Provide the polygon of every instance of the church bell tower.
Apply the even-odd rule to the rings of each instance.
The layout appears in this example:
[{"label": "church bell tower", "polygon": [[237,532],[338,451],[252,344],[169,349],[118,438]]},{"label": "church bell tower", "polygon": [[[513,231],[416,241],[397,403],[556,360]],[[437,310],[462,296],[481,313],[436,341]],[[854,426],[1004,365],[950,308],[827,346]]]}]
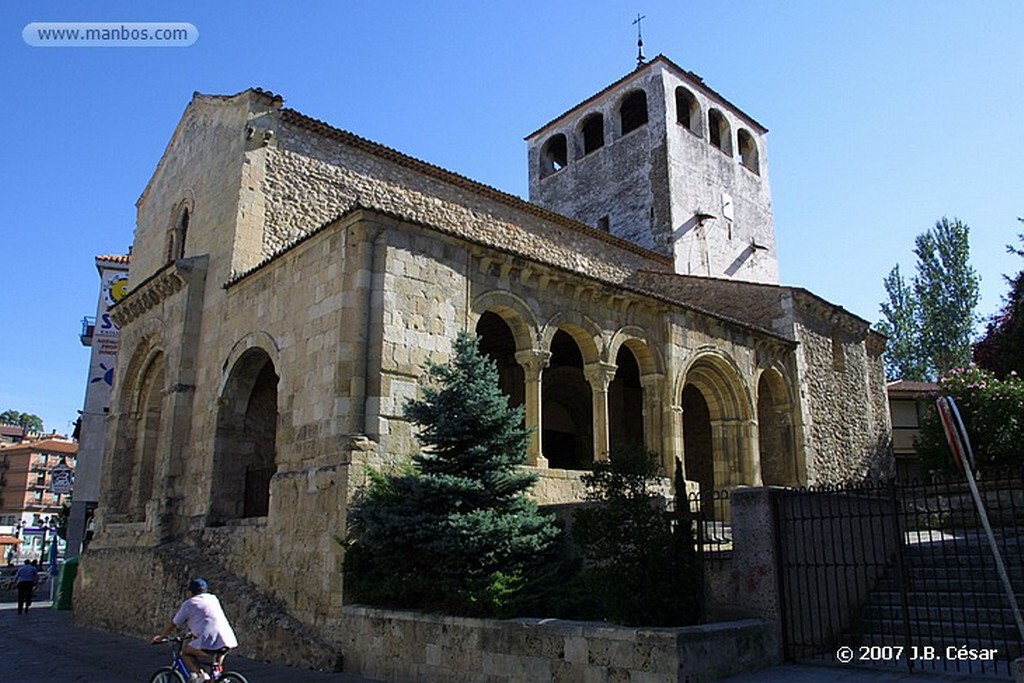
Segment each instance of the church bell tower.
[{"label": "church bell tower", "polygon": [[700,77],[681,68],[663,56],[658,56],[528,136],[530,191],[531,202],[674,258],[677,274],[778,283],[778,271],[766,153],[766,128],[706,85]]}]

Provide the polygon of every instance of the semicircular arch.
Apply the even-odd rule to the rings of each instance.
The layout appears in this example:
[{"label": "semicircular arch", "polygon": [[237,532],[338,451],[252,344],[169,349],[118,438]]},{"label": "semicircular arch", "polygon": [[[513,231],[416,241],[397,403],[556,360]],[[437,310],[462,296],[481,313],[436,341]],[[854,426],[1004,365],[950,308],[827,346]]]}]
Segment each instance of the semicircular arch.
[{"label": "semicircular arch", "polygon": [[638,326],[626,326],[614,333],[608,345],[608,359],[613,362],[621,347],[625,346],[632,352],[638,363],[641,375],[646,375],[663,372],[664,366],[658,350],[649,343],[649,336],[644,329]]},{"label": "semicircular arch", "polygon": [[248,333],[235,342],[224,361],[221,370],[221,376],[217,393],[218,397],[223,395],[238,363],[250,350],[259,349],[265,353],[275,368],[275,372],[280,373],[280,349],[275,339],[268,333],[262,330]]},{"label": "semicircular arch", "polygon": [[469,322],[471,329],[475,327],[480,317],[488,311],[501,317],[508,326],[514,338],[517,351],[533,349],[538,337],[539,325],[536,316],[526,301],[519,297],[509,292],[493,290],[480,295],[473,300],[470,307],[471,318]]},{"label": "semicircular arch", "polygon": [[541,330],[540,347],[545,350],[550,349],[555,334],[560,330],[570,335],[576,343],[581,353],[585,365],[602,360],[602,350],[599,341],[602,337],[602,330],[593,320],[581,315],[561,312],[550,318]]},{"label": "semicircular arch", "polygon": [[753,417],[753,405],[750,391],[743,379],[738,365],[733,358],[716,348],[707,348],[695,354],[681,378],[676,395],[681,396],[683,390],[688,383],[700,389],[714,418],[725,418],[747,420]]}]

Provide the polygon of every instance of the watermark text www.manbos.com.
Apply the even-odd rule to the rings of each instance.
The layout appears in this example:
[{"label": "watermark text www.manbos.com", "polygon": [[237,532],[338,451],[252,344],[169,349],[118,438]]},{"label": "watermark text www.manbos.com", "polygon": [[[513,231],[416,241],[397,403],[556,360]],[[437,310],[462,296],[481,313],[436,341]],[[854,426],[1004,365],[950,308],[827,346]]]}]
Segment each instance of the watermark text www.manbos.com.
[{"label": "watermark text www.manbos.com", "polygon": [[198,29],[191,23],[177,22],[34,22],[26,25],[22,32],[23,39],[29,45],[35,47],[189,47],[197,41],[199,34]]}]

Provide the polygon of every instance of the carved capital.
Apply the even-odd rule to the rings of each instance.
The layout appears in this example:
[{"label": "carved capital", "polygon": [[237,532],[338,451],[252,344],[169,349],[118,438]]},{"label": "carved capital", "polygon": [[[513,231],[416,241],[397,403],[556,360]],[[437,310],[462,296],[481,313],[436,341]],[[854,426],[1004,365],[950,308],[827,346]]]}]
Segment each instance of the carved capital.
[{"label": "carved capital", "polygon": [[523,369],[527,380],[537,381],[543,369],[548,366],[551,356],[551,352],[533,349],[516,352],[514,356],[516,361]]},{"label": "carved capital", "polygon": [[618,368],[615,364],[598,361],[584,366],[584,376],[590,384],[593,389],[604,392],[607,391],[609,385],[614,378]]}]

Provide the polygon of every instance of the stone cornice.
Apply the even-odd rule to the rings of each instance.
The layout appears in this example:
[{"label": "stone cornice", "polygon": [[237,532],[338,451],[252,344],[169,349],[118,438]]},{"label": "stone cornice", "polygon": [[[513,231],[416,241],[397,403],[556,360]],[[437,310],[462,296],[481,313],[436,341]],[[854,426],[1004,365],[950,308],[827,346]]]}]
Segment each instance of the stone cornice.
[{"label": "stone cornice", "polygon": [[122,328],[184,288],[187,282],[184,276],[174,264],[169,264],[130,292],[125,298],[110,310],[110,315],[115,324]]},{"label": "stone cornice", "polygon": [[794,302],[802,309],[819,319],[860,338],[866,337],[870,329],[870,323],[841,307],[830,303],[803,289],[792,288]]}]

